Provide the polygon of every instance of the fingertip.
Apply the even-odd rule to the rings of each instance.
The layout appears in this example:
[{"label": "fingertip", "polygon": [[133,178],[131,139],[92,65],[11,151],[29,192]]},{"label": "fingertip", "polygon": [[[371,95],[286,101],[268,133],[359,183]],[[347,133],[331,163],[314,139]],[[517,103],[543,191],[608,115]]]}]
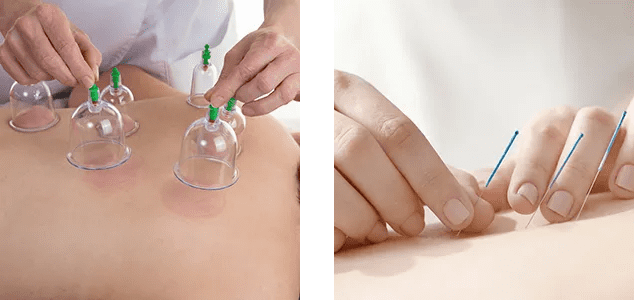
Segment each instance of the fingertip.
[{"label": "fingertip", "polygon": [[219,82],[216,82],[213,87],[212,87],[208,90],[205,92],[204,97],[209,101],[216,93]]},{"label": "fingertip", "polygon": [[340,250],[343,246],[345,244],[346,238],[345,234],[340,230],[338,228],[334,227],[334,252],[336,252]]},{"label": "fingertip", "polygon": [[475,210],[475,215],[472,222],[464,230],[464,231],[473,233],[480,232],[484,230],[490,226],[493,221],[495,216],[495,212],[493,206],[484,199],[479,199],[475,205],[474,212]]},{"label": "fingertip", "polygon": [[242,113],[246,116],[255,116],[255,112],[252,107],[246,105],[242,107]]},{"label": "fingertip", "polygon": [[416,236],[420,234],[423,230],[425,226],[424,218],[424,214],[422,210],[421,211],[417,211],[413,213],[402,223],[400,227],[400,231],[404,234],[408,236]]},{"label": "fingertip", "polygon": [[297,144],[298,145],[300,145],[300,132],[294,132],[292,133],[291,134],[291,135]]},{"label": "fingertip", "polygon": [[[535,186],[529,183],[524,183],[518,188],[508,190],[507,197],[509,206],[516,212],[524,215],[533,213],[536,209],[536,203],[539,196],[537,189]],[[516,190],[516,192],[512,191]]]},{"label": "fingertip", "polygon": [[208,100],[211,105],[218,108],[224,105],[227,101],[224,101],[222,97],[217,95],[212,95]]},{"label": "fingertip", "polygon": [[86,89],[90,89],[94,84],[93,78],[92,80],[90,77],[91,76],[85,76],[81,78],[81,82]]},{"label": "fingertip", "polygon": [[534,212],[536,208],[525,198],[523,196],[515,194],[510,194],[507,196],[509,204],[512,210],[520,214],[526,215]]},{"label": "fingertip", "polygon": [[100,77],[99,71],[99,67],[96,65],[92,67],[93,72],[95,77],[94,76],[95,80],[93,81],[98,82],[99,80],[99,75]]},{"label": "fingertip", "polygon": [[386,226],[383,222],[379,221],[375,224],[375,225],[371,232],[367,235],[366,239],[372,243],[377,243],[382,242],[386,240],[388,236],[388,234]]},{"label": "fingertip", "polygon": [[19,78],[15,80],[21,85],[25,86],[32,85],[37,83],[39,82],[34,79],[29,77],[27,78]]},{"label": "fingertip", "polygon": [[624,199],[631,199],[634,195],[634,165],[630,164],[625,164],[614,171],[615,175],[610,178],[614,178],[610,184],[610,188],[613,193],[618,197]]},{"label": "fingertip", "polygon": [[467,227],[472,221],[474,216],[473,214],[474,210],[472,202],[464,203],[456,198],[452,198],[445,203],[442,210],[446,221],[448,221],[444,224],[454,230],[461,230]]}]

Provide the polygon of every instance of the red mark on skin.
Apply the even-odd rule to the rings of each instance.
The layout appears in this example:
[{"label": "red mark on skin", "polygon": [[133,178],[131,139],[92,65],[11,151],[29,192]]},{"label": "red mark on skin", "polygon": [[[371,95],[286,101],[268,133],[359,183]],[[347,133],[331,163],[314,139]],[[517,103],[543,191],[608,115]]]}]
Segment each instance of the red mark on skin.
[{"label": "red mark on skin", "polygon": [[220,214],[223,210],[226,202],[225,193],[222,191],[206,191],[190,187],[184,184],[174,177],[173,179],[164,184],[162,192],[162,203],[169,211],[187,218],[211,218]]},{"label": "red mark on skin", "polygon": [[126,133],[131,131],[135,126],[135,122],[131,117],[126,114],[122,114],[123,128],[124,132]]},{"label": "red mark on skin", "polygon": [[54,121],[55,117],[54,113],[50,110],[44,107],[38,105],[31,108],[17,116],[13,121],[13,124],[17,127],[27,129],[39,128],[44,127]]},{"label": "red mark on skin", "polygon": [[93,187],[103,191],[113,191],[123,189],[128,189],[134,186],[137,180],[137,175],[139,170],[143,164],[143,159],[138,155],[132,155],[130,159],[122,165],[106,170],[98,170],[84,171],[84,176],[83,180],[85,181]]}]

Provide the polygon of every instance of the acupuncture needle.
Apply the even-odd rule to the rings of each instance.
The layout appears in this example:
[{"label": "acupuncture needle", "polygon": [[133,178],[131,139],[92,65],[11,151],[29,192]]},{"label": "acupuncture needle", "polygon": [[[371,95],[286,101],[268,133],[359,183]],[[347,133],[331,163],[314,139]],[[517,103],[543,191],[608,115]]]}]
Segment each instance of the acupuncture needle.
[{"label": "acupuncture needle", "polygon": [[[510,149],[516,138],[520,131],[516,130],[515,130],[514,134],[506,148],[503,153],[494,169],[490,175],[485,185],[485,189],[489,184],[496,173],[505,157]],[[474,216],[475,214],[475,207],[483,193],[484,189],[482,190],[481,190],[473,206],[474,208]],[[459,236],[462,230],[463,229],[459,230],[456,236]]]},{"label": "acupuncture needle", "polygon": [[582,205],[575,219],[576,220],[578,220],[581,213],[584,207],[594,185],[597,179],[599,174],[603,167],[607,159],[609,153],[612,147],[618,133],[620,129],[627,112],[625,111],[624,111],[620,120],[614,132],[610,142],[608,146],[600,164],[590,187],[585,197]]},{"label": "acupuncture needle", "polygon": [[530,224],[538,210],[541,206],[547,195],[549,191],[552,187],[561,173],[566,164],[579,143],[582,138],[585,134],[581,133],[568,154],[563,163],[548,187],[544,194],[535,211],[531,216],[525,228],[526,230]]}]

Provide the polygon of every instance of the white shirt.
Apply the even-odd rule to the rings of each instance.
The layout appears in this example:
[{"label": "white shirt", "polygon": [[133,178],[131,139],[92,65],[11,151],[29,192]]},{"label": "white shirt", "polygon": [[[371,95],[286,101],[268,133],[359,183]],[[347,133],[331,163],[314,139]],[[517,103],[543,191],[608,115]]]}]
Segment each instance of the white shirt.
[{"label": "white shirt", "polygon": [[[104,72],[119,64],[129,64],[137,66],[163,81],[184,92],[189,93],[193,68],[202,61],[201,52],[205,44],[209,43],[211,52],[211,62],[221,71],[225,53],[232,47],[236,40],[234,9],[232,0],[143,0],[128,1],[122,0],[94,1],[52,0],[47,2],[56,4],[62,9],[70,20],[90,37],[92,42],[102,53],[103,59],[99,72]],[[9,88],[14,81],[2,68],[0,74],[0,103],[8,101]],[[55,81],[49,81],[49,86],[53,94],[68,88]]]},{"label": "white shirt", "polygon": [[350,0],[335,2],[335,67],[364,77],[411,118],[421,129],[445,162],[460,168],[469,169],[494,166],[516,129],[521,129],[531,118],[544,109],[566,104],[575,106],[600,105],[610,109],[618,103],[631,100],[634,90],[634,1],[583,1],[545,0],[517,1],[495,0],[403,1]]}]

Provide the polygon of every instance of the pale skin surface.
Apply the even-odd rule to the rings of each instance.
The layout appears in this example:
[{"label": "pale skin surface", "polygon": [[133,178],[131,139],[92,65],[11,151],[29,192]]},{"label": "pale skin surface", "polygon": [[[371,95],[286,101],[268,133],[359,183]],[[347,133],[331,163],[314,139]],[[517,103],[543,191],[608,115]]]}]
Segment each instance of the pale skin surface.
[{"label": "pale skin surface", "polygon": [[390,237],[387,242],[342,252],[335,254],[335,299],[557,299],[629,299],[634,291],[630,281],[634,274],[634,260],[631,254],[634,250],[634,243],[630,237],[634,232],[634,200],[614,200],[608,193],[591,197],[579,221],[549,225],[543,218],[537,219],[535,225],[524,230],[529,217],[512,212],[497,216],[489,228],[479,235],[465,235],[458,238],[438,224],[428,227],[421,237],[411,238]]},{"label": "pale skin surface", "polygon": [[206,114],[186,104],[186,95],[136,102],[134,106],[141,126],[138,132],[126,140],[132,150],[132,158],[122,166],[107,171],[81,171],[66,161],[69,119],[73,109],[58,110],[61,121],[49,130],[31,134],[19,133],[9,128],[10,109],[0,109],[0,152],[4,158],[0,162],[0,244],[0,298],[39,299],[46,298],[123,299],[297,299],[299,292],[299,206],[296,173],[299,160],[299,147],[277,121],[270,117],[250,118],[244,136],[244,149],[237,161],[241,177],[234,186],[221,192],[200,191],[186,186],[175,178],[172,168],[179,154],[182,136],[187,125]]}]

